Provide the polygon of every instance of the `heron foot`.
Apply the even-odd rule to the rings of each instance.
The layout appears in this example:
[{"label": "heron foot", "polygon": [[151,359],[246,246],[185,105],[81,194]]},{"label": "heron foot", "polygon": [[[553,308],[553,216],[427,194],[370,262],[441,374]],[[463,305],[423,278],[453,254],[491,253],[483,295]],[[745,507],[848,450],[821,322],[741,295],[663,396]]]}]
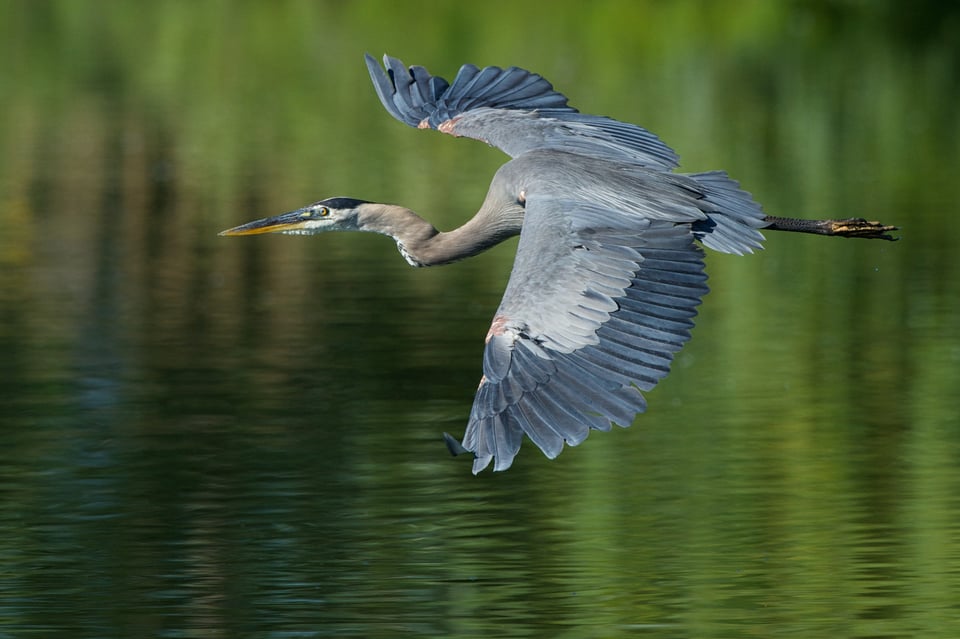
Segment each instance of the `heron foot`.
[{"label": "heron foot", "polygon": [[863,238],[868,239],[881,239],[891,241],[895,241],[899,239],[890,235],[889,232],[899,230],[898,226],[886,225],[876,221],[869,221],[863,218],[850,218],[839,220],[822,220],[766,216],[764,219],[766,223],[765,229],[770,230],[807,233],[820,235]]},{"label": "heron foot", "polygon": [[899,230],[899,227],[891,225],[885,225],[877,221],[869,221],[863,218],[849,218],[842,220],[832,220],[828,221],[830,230],[829,234],[846,237],[854,237],[870,239],[882,239],[890,241],[896,241],[901,238],[891,236],[888,232]]}]

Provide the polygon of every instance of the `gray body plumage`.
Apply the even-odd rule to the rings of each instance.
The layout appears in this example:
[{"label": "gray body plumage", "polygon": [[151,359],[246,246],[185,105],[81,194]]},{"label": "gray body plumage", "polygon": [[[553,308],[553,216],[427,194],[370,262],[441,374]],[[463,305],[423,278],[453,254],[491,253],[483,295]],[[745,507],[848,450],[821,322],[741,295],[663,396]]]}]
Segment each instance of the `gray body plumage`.
[{"label": "gray body plumage", "polygon": [[482,376],[462,443],[453,447],[475,453],[474,474],[493,462],[495,471],[510,467],[525,434],[551,459],[564,447],[581,443],[591,429],[609,430],[614,423],[625,427],[647,406],[641,392],[650,390],[667,374],[674,355],[688,339],[697,307],[707,290],[701,245],[725,253],[746,254],[761,246],[760,228],[890,239],[884,232],[895,228],[859,219],[814,221],[765,217],[759,205],[723,172],[674,174],[679,157],[655,135],[638,126],[579,112],[542,77],[519,68],[462,66],[453,83],[385,55],[383,68],[369,54],[365,60],[379,98],[389,113],[408,125],[481,140],[504,151],[513,158],[499,169],[478,212],[461,227],[443,233],[406,207],[332,197],[280,216],[259,220],[223,232],[229,235],[275,232],[306,234],[337,230],[370,231],[392,236],[405,259],[415,267],[443,264],[470,257],[512,236],[520,234],[515,262],[502,300],[487,334]]},{"label": "gray body plumage", "polygon": [[462,446],[475,454],[474,473],[494,462],[495,471],[509,468],[525,434],[551,459],[565,444],[577,445],[591,429],[608,430],[613,423],[627,427],[646,404],[640,392],[649,390],[668,373],[673,356],[689,338],[696,307],[707,290],[701,250],[693,240],[720,251],[741,254],[760,247],[765,217],[760,207],[723,172],[683,175],[670,172],[677,164],[677,155],[653,134],[637,126],[576,112],[544,79],[521,69],[463,67],[451,85],[417,67],[407,68],[397,60],[385,56],[386,72],[368,55],[367,64],[382,102],[392,115],[407,124],[485,141],[514,157],[496,173],[477,219],[515,219],[520,236],[515,263],[485,347],[483,372]]}]

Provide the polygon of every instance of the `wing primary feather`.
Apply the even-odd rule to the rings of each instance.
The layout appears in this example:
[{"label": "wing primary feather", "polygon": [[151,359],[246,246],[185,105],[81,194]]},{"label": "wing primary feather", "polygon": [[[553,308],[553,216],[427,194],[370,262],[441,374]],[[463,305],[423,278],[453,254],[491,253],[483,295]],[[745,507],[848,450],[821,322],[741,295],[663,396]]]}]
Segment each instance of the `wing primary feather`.
[{"label": "wing primary feather", "polygon": [[[635,401],[631,402],[628,398],[622,396],[623,385],[604,380],[602,385],[598,384],[601,380],[581,365],[581,358],[571,357],[570,367],[558,369],[556,380],[564,391],[574,388],[579,390],[578,403],[584,403],[611,421],[625,425],[629,425],[638,411]],[[640,397],[638,390],[630,388],[631,392]],[[577,376],[572,375],[575,371],[581,374]]]},{"label": "wing primary feather", "polygon": [[462,90],[462,96],[458,98],[457,105],[464,111],[468,110],[477,103],[484,103],[488,95],[489,84],[500,75],[501,69],[497,67],[485,67],[473,76],[471,80]]},{"label": "wing primary feather", "polygon": [[444,95],[444,100],[450,105],[462,96],[466,94],[468,87],[470,87],[475,77],[480,73],[480,69],[474,65],[470,64],[463,64],[459,70],[453,81]]},{"label": "wing primary feather", "polygon": [[430,83],[429,88],[434,100],[440,100],[442,96],[449,88],[449,83],[444,78],[437,76],[432,76],[429,81]]},{"label": "wing primary feather", "polygon": [[488,69],[496,69],[497,75],[483,87],[484,96],[491,102],[502,106],[504,96],[509,94],[524,78],[528,73],[512,67],[504,70],[494,67],[488,67]]},{"label": "wing primary feather", "polygon": [[[543,78],[534,74],[529,74],[507,92],[501,95],[501,100],[511,104],[528,104],[528,101],[542,95],[546,90],[556,93],[551,85]],[[566,106],[566,98],[561,94],[555,94],[560,96],[563,106]]]},{"label": "wing primary feather", "polygon": [[502,405],[498,404],[497,408],[498,412],[506,406],[512,405],[518,402],[525,392],[524,385],[521,378],[515,375],[509,375],[495,385],[502,398]]},{"label": "wing primary feather", "polygon": [[625,343],[617,340],[615,335],[605,334],[604,339],[600,346],[591,349],[590,354],[594,356],[600,356],[611,363],[617,363],[624,370],[630,371],[634,374],[659,379],[665,376],[669,371],[669,367],[672,360],[672,353],[636,348],[633,343]]},{"label": "wing primary feather", "polygon": [[637,300],[625,299],[619,308],[623,311],[621,317],[626,318],[632,316],[642,315],[650,321],[640,322],[641,326],[652,325],[680,330],[688,330],[693,327],[693,318],[697,314],[681,313],[670,313],[668,309],[662,306],[658,306]]},{"label": "wing primary feather", "polygon": [[604,339],[609,335],[616,339],[621,339],[638,348],[645,348],[654,352],[663,352],[676,353],[682,346],[682,342],[678,341],[675,334],[670,334],[671,340],[659,339],[644,327],[626,321],[618,317],[613,317],[600,329]]},{"label": "wing primary feather", "polygon": [[565,442],[571,446],[575,446],[582,442],[588,435],[590,428],[583,416],[566,411],[551,400],[548,394],[541,392],[529,394],[527,401],[531,403],[545,422],[555,424]]},{"label": "wing primary feather", "polygon": [[685,278],[691,274],[695,274],[697,278],[701,281],[705,279],[703,272],[703,264],[699,262],[685,261],[670,259],[662,259],[648,258],[644,256],[645,258],[642,264],[642,270],[646,271],[650,270],[668,273],[675,273],[679,277]]},{"label": "wing primary feather", "polygon": [[494,454],[496,458],[495,470],[508,469],[521,445],[523,431],[512,422],[506,422],[501,414],[493,418],[493,430],[495,445]]},{"label": "wing primary feather", "polygon": [[638,278],[633,280],[628,291],[628,298],[640,297],[647,292],[682,297],[694,294],[700,296],[705,295],[708,289],[703,280],[696,286],[677,284],[665,281],[660,281],[642,278]]},{"label": "wing primary feather", "polygon": [[553,459],[562,451],[564,438],[548,421],[544,420],[528,402],[524,401],[509,408],[509,414],[513,416],[527,435],[549,459]]},{"label": "wing primary feather", "polygon": [[492,415],[496,414],[503,410],[507,405],[503,397],[502,391],[498,383],[493,383],[483,380],[478,387],[474,400],[470,416],[471,421],[488,418]]},{"label": "wing primary feather", "polygon": [[597,349],[592,349],[581,355],[582,359],[580,363],[582,367],[597,376],[617,378],[621,386],[644,383],[650,386],[644,390],[651,388],[669,372],[669,359],[665,366],[661,361],[651,363],[641,362],[616,356],[617,354]]},{"label": "wing primary feather", "polygon": [[514,356],[518,370],[522,370],[526,381],[523,387],[527,390],[531,390],[537,386],[546,382],[557,367],[552,360],[537,355],[528,343],[531,340],[522,340],[515,349]]},{"label": "wing primary feather", "polygon": [[682,296],[663,293],[652,291],[643,291],[642,294],[634,289],[628,289],[626,296],[631,299],[642,300],[663,307],[674,309],[688,309],[691,313],[695,314],[695,307],[701,303],[700,295],[692,293]]},{"label": "wing primary feather", "polygon": [[368,70],[376,92],[384,108],[396,119],[407,124],[413,124],[401,110],[397,108],[393,98],[395,89],[394,84],[391,78],[388,74],[373,57],[367,54],[366,59]]},{"label": "wing primary feather", "polygon": [[420,66],[412,66],[409,70],[413,80],[411,87],[415,87],[417,91],[415,95],[411,90],[411,96],[415,98],[416,102],[415,106],[422,112],[425,105],[433,105],[435,101],[435,96],[431,89],[431,77],[429,73],[426,69]]},{"label": "wing primary feather", "polygon": [[679,314],[672,312],[671,308],[654,303],[643,297],[635,297],[629,296],[618,300],[620,307],[618,312],[631,313],[647,317],[654,321],[679,328],[690,328],[693,324],[691,318],[695,316],[696,312],[685,314]]},{"label": "wing primary feather", "polygon": [[410,88],[414,81],[410,73],[400,60],[385,55],[384,59],[387,70],[393,85],[392,99],[397,108],[404,115],[403,120],[409,124],[415,124],[419,119],[412,113],[413,109],[413,104],[410,97]]},{"label": "wing primary feather", "polygon": [[575,421],[584,425],[589,429],[601,431],[609,431],[611,427],[610,421],[601,414],[591,411],[582,410],[576,407],[577,404],[562,403],[559,398],[552,393],[543,392],[539,394],[542,403],[556,408],[556,410],[568,415]]}]

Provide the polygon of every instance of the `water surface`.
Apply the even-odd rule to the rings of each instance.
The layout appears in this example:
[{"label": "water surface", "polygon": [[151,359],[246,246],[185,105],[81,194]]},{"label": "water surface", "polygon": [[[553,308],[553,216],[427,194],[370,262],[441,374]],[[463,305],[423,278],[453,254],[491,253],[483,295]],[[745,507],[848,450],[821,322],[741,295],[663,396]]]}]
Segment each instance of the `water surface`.
[{"label": "water surface", "polygon": [[[960,322],[960,280],[950,227],[960,140],[956,118],[955,39],[933,28],[913,30],[895,11],[761,3],[720,11],[698,2],[566,5],[536,18],[553,37],[536,40],[523,6],[508,21],[441,4],[423,12],[387,3],[180,6],[115,4],[96,14],[65,3],[11,5],[2,10],[4,119],[0,133],[0,636],[711,637],[954,637],[960,620]],[[366,78],[362,52],[389,52],[451,76],[461,62],[516,64],[542,71],[581,108],[643,123],[680,150],[686,171],[726,167],[776,215],[860,214],[903,226],[899,244],[777,235],[758,256],[708,256],[710,286],[693,337],[632,428],[597,434],[550,462],[527,442],[509,472],[471,476],[469,460],[448,457],[440,434],[462,434],[479,376],[482,340],[509,273],[515,242],[443,269],[410,269],[382,236],[220,238],[220,229],[334,194],[406,203],[448,229],[474,211],[502,157],[492,148],[404,128],[383,113]]]}]

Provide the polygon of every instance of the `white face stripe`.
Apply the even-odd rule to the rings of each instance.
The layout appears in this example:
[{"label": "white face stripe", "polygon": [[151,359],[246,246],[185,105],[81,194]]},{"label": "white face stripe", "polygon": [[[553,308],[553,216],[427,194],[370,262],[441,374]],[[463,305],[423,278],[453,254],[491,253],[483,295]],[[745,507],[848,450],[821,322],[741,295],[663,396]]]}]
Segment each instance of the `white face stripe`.
[{"label": "white face stripe", "polygon": [[320,225],[312,221],[302,221],[289,228],[277,232],[281,234],[296,235],[311,235],[316,233],[312,230]]},{"label": "white face stripe", "polygon": [[312,235],[322,232],[350,230],[357,230],[355,218],[349,217],[344,218],[332,215],[316,219],[305,219],[298,222],[290,228],[279,232],[294,235]]}]

